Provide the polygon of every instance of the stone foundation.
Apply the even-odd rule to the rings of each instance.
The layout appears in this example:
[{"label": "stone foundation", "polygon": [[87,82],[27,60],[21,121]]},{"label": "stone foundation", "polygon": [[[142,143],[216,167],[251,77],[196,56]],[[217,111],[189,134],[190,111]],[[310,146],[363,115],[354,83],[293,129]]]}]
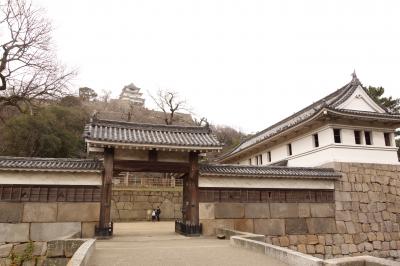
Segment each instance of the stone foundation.
[{"label": "stone foundation", "polygon": [[94,236],[94,228],[99,219],[100,203],[67,203],[61,202],[57,203],[20,203],[0,202],[0,243],[5,242],[17,242],[40,241],[45,241],[69,237],[84,237],[86,238]]},{"label": "stone foundation", "polygon": [[157,189],[135,188],[113,188],[112,195],[112,205],[111,214],[113,222],[142,221],[152,218],[148,216],[148,211],[156,208],[159,206],[161,210],[160,218],[163,220],[172,220],[181,218],[182,214],[181,212],[182,202],[182,188],[163,188]]},{"label": "stone foundation", "polygon": [[67,265],[70,259],[78,249],[86,240],[80,239],[70,239],[68,240],[57,240],[46,242],[36,242],[16,243],[0,244],[0,265],[8,266],[13,265],[30,265],[34,266],[45,265]]},{"label": "stone foundation", "polygon": [[220,227],[266,235],[266,242],[285,247],[325,259],[349,256],[369,255],[399,260],[400,256],[400,165],[389,165],[346,163],[335,163],[323,167],[332,167],[344,175],[335,184],[335,203],[331,204],[307,203],[200,203],[200,214],[204,235],[215,235],[215,228]]}]

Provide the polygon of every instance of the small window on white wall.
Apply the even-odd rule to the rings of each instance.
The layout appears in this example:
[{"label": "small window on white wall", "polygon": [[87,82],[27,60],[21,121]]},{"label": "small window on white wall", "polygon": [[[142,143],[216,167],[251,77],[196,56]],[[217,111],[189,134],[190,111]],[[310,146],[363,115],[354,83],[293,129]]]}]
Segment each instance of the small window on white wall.
[{"label": "small window on white wall", "polygon": [[288,144],[287,145],[287,151],[289,156],[291,156],[293,154],[292,149],[292,144],[290,143]]},{"label": "small window on white wall", "polygon": [[384,135],[385,146],[392,146],[391,141],[391,133],[389,133],[385,132]]},{"label": "small window on white wall", "polygon": [[337,143],[342,143],[341,138],[341,129],[333,129],[334,137],[334,142]]},{"label": "small window on white wall", "polygon": [[365,144],[368,145],[372,145],[372,136],[371,131],[364,131],[365,139]]},{"label": "small window on white wall", "polygon": [[358,130],[354,130],[354,134],[355,144],[361,144],[361,131]]},{"label": "small window on white wall", "polygon": [[258,161],[260,166],[261,165],[263,164],[263,160],[262,155],[261,153],[258,157],[259,157]]},{"label": "small window on white wall", "polygon": [[252,166],[252,159],[251,158],[248,160],[250,166],[251,164]]},{"label": "small window on white wall", "polygon": [[319,139],[318,134],[314,134],[313,137],[314,147],[319,147]]},{"label": "small window on white wall", "polygon": [[268,151],[267,154],[267,158],[268,162],[271,162],[272,160],[271,151]]}]

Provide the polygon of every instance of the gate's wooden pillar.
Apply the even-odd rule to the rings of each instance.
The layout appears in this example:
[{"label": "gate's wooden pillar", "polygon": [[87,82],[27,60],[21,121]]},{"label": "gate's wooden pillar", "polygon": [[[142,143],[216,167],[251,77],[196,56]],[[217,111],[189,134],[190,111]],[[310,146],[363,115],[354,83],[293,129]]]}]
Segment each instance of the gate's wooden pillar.
[{"label": "gate's wooden pillar", "polygon": [[102,193],[100,213],[100,222],[99,227],[104,228],[108,226],[111,221],[111,207],[112,187],[112,183],[114,163],[114,148],[104,148],[104,173],[103,178]]},{"label": "gate's wooden pillar", "polygon": [[189,222],[190,224],[197,225],[199,224],[199,191],[198,186],[199,170],[199,166],[198,161],[199,157],[197,152],[190,152],[189,157],[189,171],[187,179],[187,186],[184,187],[187,188],[189,205],[187,207],[186,222]]}]

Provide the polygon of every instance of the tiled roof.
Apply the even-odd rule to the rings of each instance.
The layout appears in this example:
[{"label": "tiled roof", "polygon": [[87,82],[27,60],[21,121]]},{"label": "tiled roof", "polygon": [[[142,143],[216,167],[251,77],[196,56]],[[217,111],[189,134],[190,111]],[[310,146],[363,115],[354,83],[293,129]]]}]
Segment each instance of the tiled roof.
[{"label": "tiled roof", "polygon": [[200,176],[229,176],[252,177],[291,177],[296,178],[319,179],[338,179],[341,175],[330,168],[291,167],[277,166],[246,166],[236,165],[220,164],[222,165],[214,164],[205,164],[200,166]]},{"label": "tiled roof", "polygon": [[283,120],[261,131],[245,140],[230,152],[220,157],[220,160],[239,152],[264,140],[272,137],[312,118],[324,109],[329,109],[346,113],[357,113],[367,115],[399,119],[400,116],[389,113],[386,108],[376,101],[376,103],[387,112],[382,114],[378,113],[366,112],[338,109],[338,107],[350,97],[358,87],[362,85],[358,78],[354,74],[352,80],[346,85],[325,97]]},{"label": "tiled roof", "polygon": [[164,125],[137,123],[122,122],[106,120],[98,120],[86,125],[85,131],[85,138],[87,142],[95,141],[95,142],[111,144],[122,144],[131,145],[170,147],[197,148],[200,150],[205,150],[210,149],[217,150],[221,148],[221,145],[215,136],[208,127],[188,126]]},{"label": "tiled roof", "polygon": [[6,157],[0,156],[0,170],[26,170],[49,171],[57,171],[80,172],[96,172],[101,171],[102,167],[103,167],[101,162],[96,160],[82,159],[58,158],[45,158],[23,157]]},{"label": "tiled roof", "polygon": [[398,121],[400,118],[400,114],[381,113],[364,111],[353,110],[345,109],[337,109],[327,108],[328,111],[331,111],[343,114],[355,115],[359,116],[372,117],[378,117],[384,119],[386,119]]}]

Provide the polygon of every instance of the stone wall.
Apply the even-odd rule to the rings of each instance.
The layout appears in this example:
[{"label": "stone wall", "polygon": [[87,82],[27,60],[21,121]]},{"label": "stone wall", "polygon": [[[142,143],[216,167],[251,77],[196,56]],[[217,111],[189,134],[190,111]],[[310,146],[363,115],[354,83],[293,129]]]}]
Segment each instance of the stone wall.
[{"label": "stone wall", "polygon": [[158,189],[154,188],[153,189],[141,188],[113,188],[112,195],[112,205],[111,214],[113,222],[139,221],[148,220],[148,211],[156,208],[159,206],[161,210],[160,218],[163,220],[172,220],[181,218],[182,214],[181,212],[182,202],[182,188],[162,188]]},{"label": "stone wall", "polygon": [[47,241],[60,238],[73,236],[78,237],[94,237],[94,226],[99,222],[100,203],[68,203],[64,202],[46,203],[31,203],[33,202],[22,203],[0,202],[0,243],[5,242]]},{"label": "stone wall", "polygon": [[200,216],[203,227],[204,234],[211,235],[215,233],[215,228],[220,227],[266,235],[267,242],[326,259],[335,257],[369,255],[399,260],[400,256],[400,166],[371,164],[347,163],[335,163],[323,167],[332,167],[344,175],[335,184],[335,204],[307,203],[200,203]]},{"label": "stone wall", "polygon": [[86,240],[81,239],[70,239],[66,240],[55,240],[47,242],[36,242],[0,244],[0,265],[8,266],[15,265],[29,265],[33,266],[44,265],[67,265],[70,259],[76,251]]}]

